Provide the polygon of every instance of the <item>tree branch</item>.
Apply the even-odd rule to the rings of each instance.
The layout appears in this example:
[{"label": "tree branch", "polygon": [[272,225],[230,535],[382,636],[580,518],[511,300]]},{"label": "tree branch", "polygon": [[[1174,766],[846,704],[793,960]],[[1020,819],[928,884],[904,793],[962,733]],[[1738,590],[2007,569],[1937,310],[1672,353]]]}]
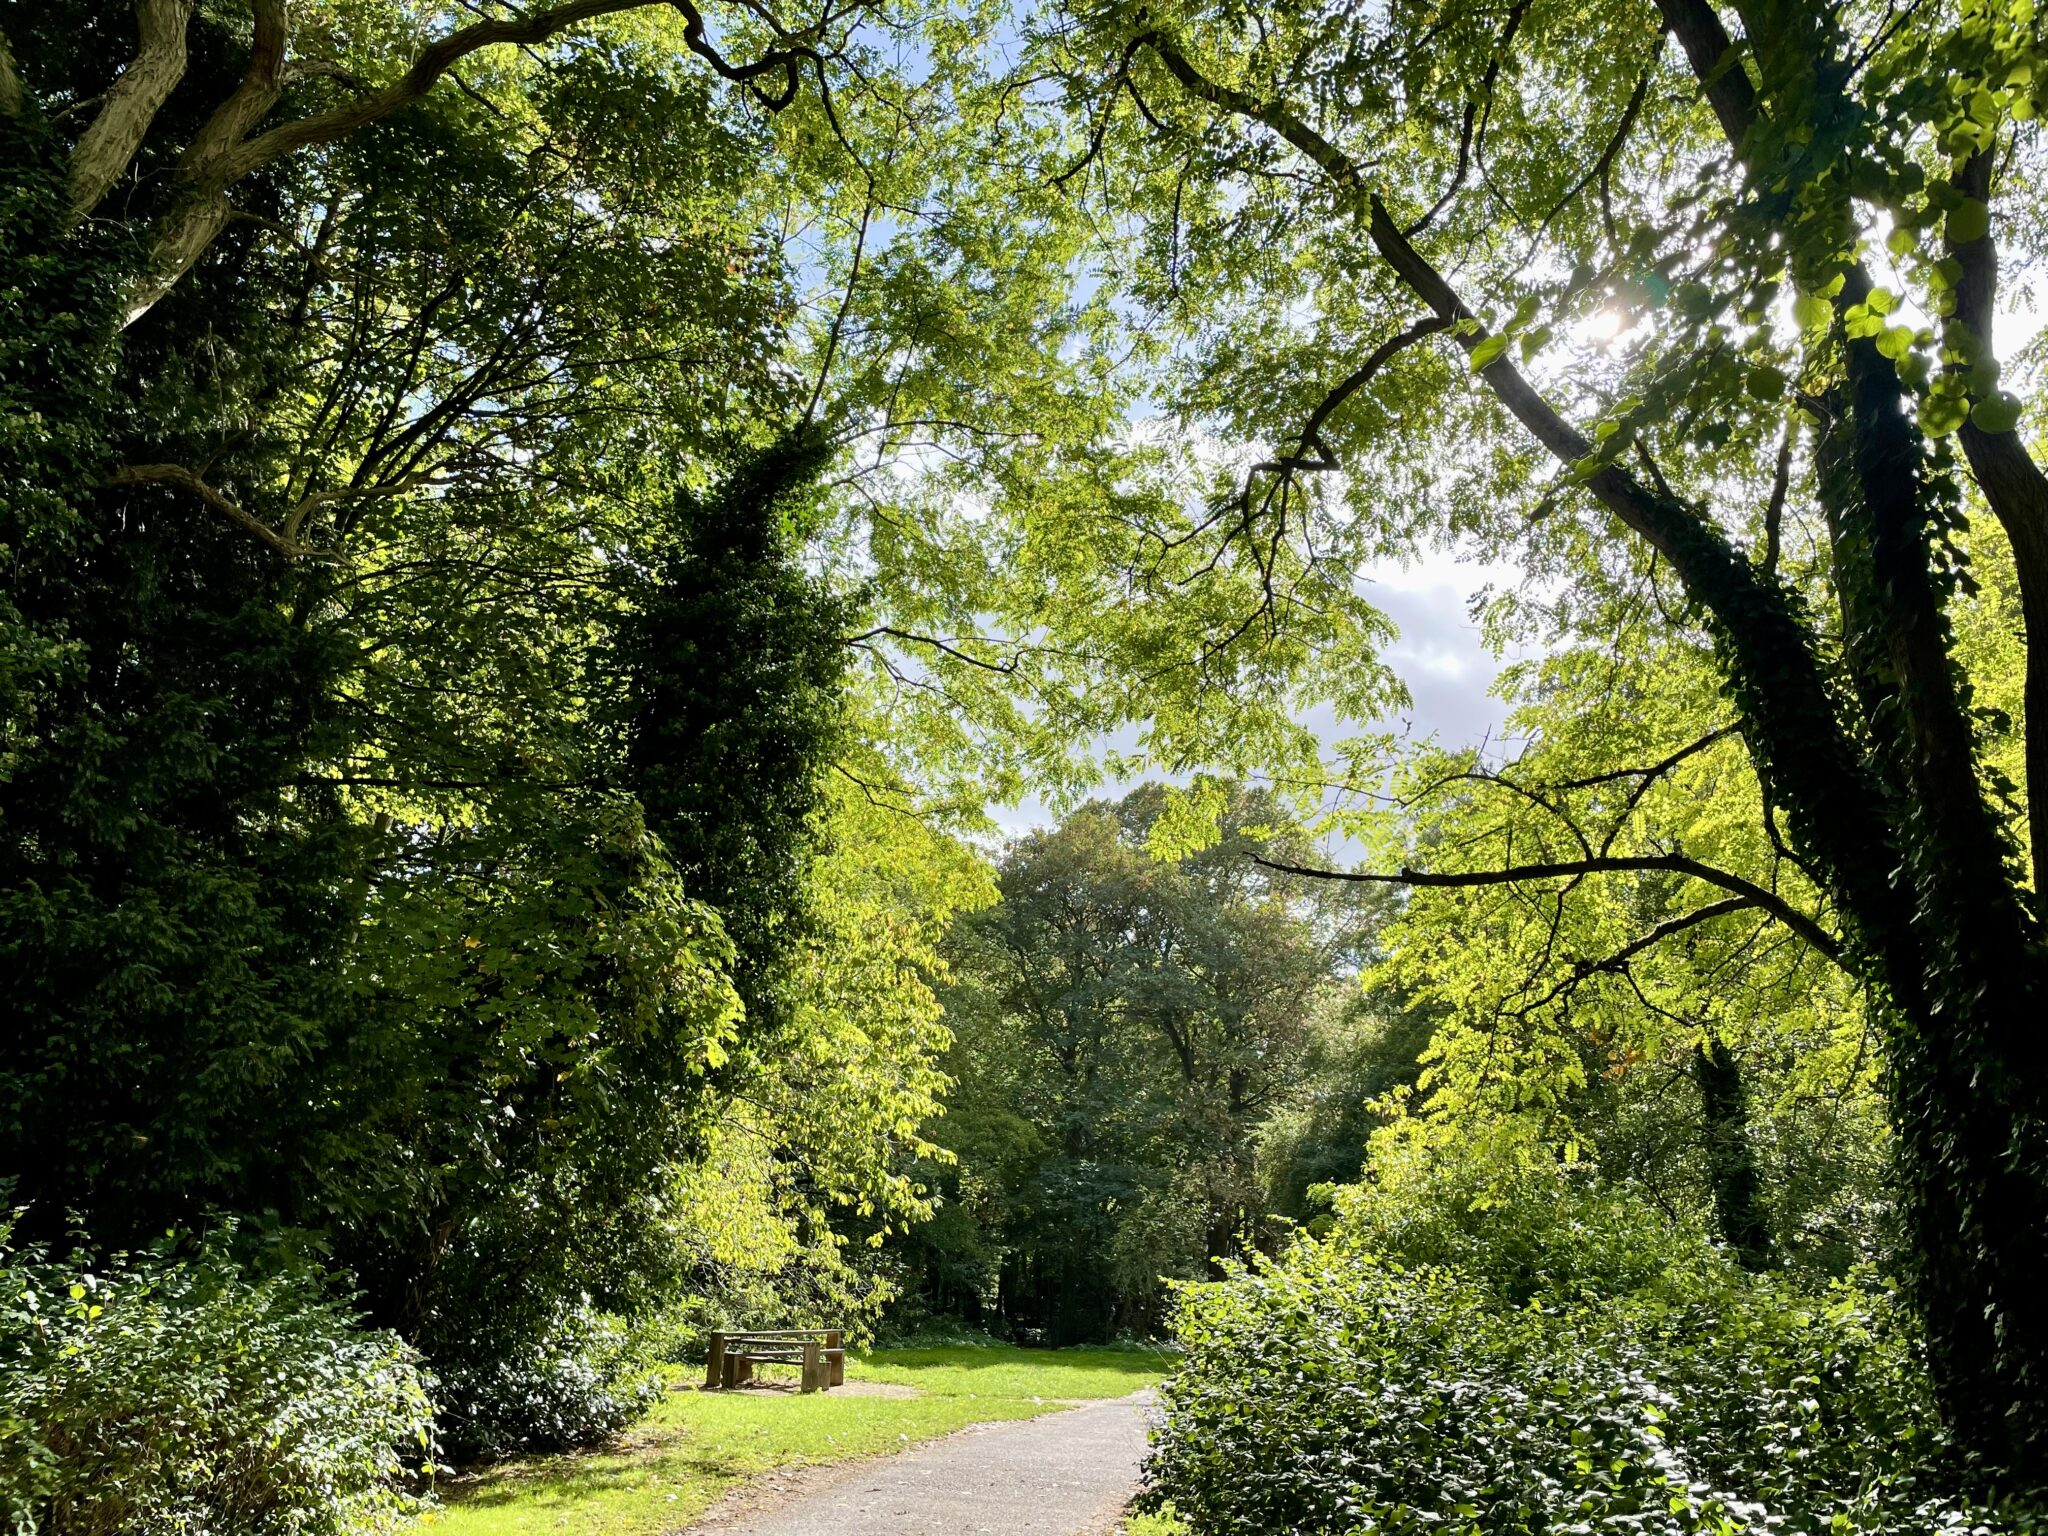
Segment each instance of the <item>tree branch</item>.
[{"label": "tree branch", "polygon": [[1782,439],[1775,466],[1773,480],[1765,511],[1765,546],[1761,568],[1767,573],[1776,575],[1781,553],[1782,518],[1788,492],[1795,434],[1789,424]]},{"label": "tree branch", "polygon": [[[765,108],[776,112],[794,100],[802,62],[821,58],[815,47],[792,38],[751,63],[732,64],[708,41],[701,14],[689,0],[576,0],[523,18],[479,21],[427,46],[399,79],[335,108],[248,136],[273,106],[283,67],[283,0],[259,0],[257,43],[245,81],[216,112],[179,164],[182,195],[154,232],[149,271],[130,295],[123,324],[131,324],[168,293],[210,245],[231,216],[226,192],[244,177],[304,147],[333,141],[417,102],[461,60],[487,47],[536,45],[577,24],[609,15],[666,4],[684,16],[686,46],[724,79],[746,85]],[[186,15],[193,0],[139,0],[143,8],[175,7]],[[118,175],[141,142],[144,120],[109,177]],[[279,36],[275,62],[266,57],[267,31]],[[758,82],[779,73],[781,87],[770,92]],[[179,68],[182,73],[182,24],[180,20]]]},{"label": "tree branch", "polygon": [[1589,788],[1629,778],[1653,781],[1692,756],[1740,732],[1740,725],[1732,723],[1717,728],[1676,750],[1663,759],[1646,767],[1617,769],[1572,780],[1560,781],[1547,787],[1555,791]]},{"label": "tree branch", "polygon": [[[1833,300],[1848,398],[1832,429],[1846,437],[1840,467],[1852,481],[1869,536],[1836,546],[1858,565],[1837,581],[1838,591],[1865,590],[1867,644],[1849,647],[1866,654],[1860,691],[1883,757],[1895,757],[1934,839],[1961,855],[1923,865],[1935,882],[1918,888],[1913,872],[1922,862],[1902,857],[1897,835],[1879,819],[1872,829],[1897,875],[1882,881],[1867,867],[1872,850],[1832,836],[1819,849],[1851,912],[1869,925],[1898,997],[1910,1010],[1927,985],[1924,927],[1983,953],[2009,953],[2032,941],[2039,921],[2016,899],[2005,899],[2004,837],[1980,787],[1973,729],[1951,670],[1940,585],[1931,569],[1923,436],[1911,413],[1914,402],[1894,362],[1878,352],[1874,338],[1843,335],[1845,313],[1866,300],[1875,285],[1864,262],[1852,256]],[[1754,176],[1771,172],[1750,162],[1755,127],[1766,109],[1709,0],[1658,0],[1710,99],[1739,165]],[[1749,44],[1771,54],[1763,77],[1785,79],[1794,111],[1842,61],[1821,55],[1816,12],[1794,6],[1771,13],[1779,34]],[[1991,1007],[2030,1015],[2030,1003],[2010,994]],[[1855,775],[1870,793],[1878,788],[1866,764]],[[1798,793],[1787,800],[1808,816],[1814,805]],[[1877,716],[1896,712],[1898,726],[1881,725]],[[1994,961],[1990,974],[2009,974]]]},{"label": "tree branch", "polygon": [[216,108],[180,157],[180,175],[190,175],[229,152],[246,138],[272,109],[283,91],[289,34],[289,19],[285,0],[252,0],[254,27],[249,60],[242,80],[234,91]]},{"label": "tree branch", "polygon": [[861,645],[878,638],[887,637],[928,647],[969,665],[987,671],[1007,675],[1016,671],[1018,657],[1014,654],[1002,663],[991,662],[973,655],[944,640],[888,626],[878,626],[862,633],[844,637],[847,645]]},{"label": "tree branch", "polygon": [[138,46],[135,56],[103,98],[100,110],[72,150],[68,170],[72,213],[80,219],[89,214],[130,166],[162,104],[184,76],[187,62],[186,35],[195,0],[137,0]]},{"label": "tree branch", "polygon": [[[1500,349],[1488,348],[1490,361],[1475,371],[1501,404],[1621,522],[1667,560],[1725,638],[1728,675],[1747,712],[1745,735],[1767,792],[1796,808],[1799,831],[1828,873],[1842,906],[1887,957],[1887,980],[1909,1004],[1924,988],[1910,894],[1894,887],[1888,875],[1899,863],[1893,831],[1876,809],[1879,797],[1868,767],[1842,718],[1835,689],[1800,612],[1781,582],[1755,567],[1698,508],[1656,492],[1613,463],[1584,466],[1593,445],[1554,410]],[[1453,333],[1470,356],[1490,338],[1434,266],[1403,237],[1355,163],[1286,108],[1212,81],[1164,34],[1153,32],[1146,41],[1171,75],[1196,97],[1270,128],[1326,172],[1339,191],[1366,215],[1370,242],[1407,285],[1439,315],[1458,322]],[[1711,76],[1731,118],[1742,118],[1755,93],[1738,69]],[[1692,0],[1663,0],[1674,30],[1699,36]],[[1807,919],[1803,937],[1826,937]]]},{"label": "tree branch", "polygon": [[1696,879],[1730,892],[1774,917],[1826,957],[1840,964],[1842,959],[1841,942],[1813,919],[1775,893],[1744,878],[1682,854],[1598,856],[1565,861],[1524,864],[1493,870],[1446,873],[1419,871],[1405,866],[1396,873],[1328,870],[1274,861],[1252,852],[1253,861],[1274,871],[1312,878],[1423,888],[1467,888],[1522,883],[1600,873],[1668,872]]},{"label": "tree branch", "polygon": [[1435,204],[1402,232],[1412,238],[1427,228],[1458,193],[1467,177],[1474,148],[1475,133],[1483,137],[1500,71],[1532,0],[1518,0],[1509,11],[1500,37],[1489,58],[1477,96],[1467,102],[1463,116],[1457,163],[1451,183]]},{"label": "tree branch", "polygon": [[[1417,321],[1380,344],[1355,371],[1333,388],[1316,407],[1296,438],[1303,453],[1272,461],[1265,461],[1253,466],[1253,472],[1287,473],[1301,469],[1331,469],[1339,466],[1321,436],[1321,429],[1338,409],[1398,354],[1427,336],[1446,329],[1451,322],[1433,315]],[[1312,460],[1303,456],[1311,449],[1318,456]]]},{"label": "tree branch", "polygon": [[176,485],[194,494],[216,512],[285,557],[295,559],[316,555],[316,550],[276,531],[204,480],[199,474],[181,465],[161,463],[127,466],[117,470],[100,483],[108,487],[154,484]]},{"label": "tree branch", "polygon": [[1733,895],[1660,922],[1618,950],[1596,961],[1574,961],[1568,974],[1535,1002],[1517,1007],[1512,1011],[1518,1016],[1525,1016],[1548,1007],[1559,999],[1575,992],[1578,986],[1589,977],[1600,974],[1629,974],[1629,964],[1635,957],[1666,939],[1700,924],[1736,911],[1754,909],[1755,903],[1746,896]]},{"label": "tree branch", "polygon": [[[1967,419],[1958,433],[1973,475],[2013,549],[2025,632],[2025,772],[2031,833],[2029,850],[2037,894],[2048,879],[2048,755],[2048,480],[2016,430],[1991,434]],[[1967,330],[1969,344],[1983,356],[1992,356],[1998,272],[1997,244],[1988,232],[1980,240],[1947,244],[1947,253],[1962,269],[1954,290],[1957,305],[1950,324]],[[1989,204],[1996,145],[1969,156],[1952,181],[1965,196]],[[1954,365],[1967,372],[1967,362]]]},{"label": "tree branch", "polygon": [[1597,961],[1575,963],[1575,968],[1582,976],[1621,970],[1634,957],[1666,939],[1712,919],[1740,910],[1754,909],[1757,903],[1748,895],[1732,895],[1660,922],[1615,952]]}]

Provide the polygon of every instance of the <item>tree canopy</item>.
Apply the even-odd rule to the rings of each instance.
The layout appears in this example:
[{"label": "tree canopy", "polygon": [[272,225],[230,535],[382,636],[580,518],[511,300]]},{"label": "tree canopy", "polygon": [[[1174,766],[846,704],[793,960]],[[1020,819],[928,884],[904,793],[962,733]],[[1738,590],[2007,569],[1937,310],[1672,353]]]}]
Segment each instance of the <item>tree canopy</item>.
[{"label": "tree canopy", "polygon": [[[1322,1296],[1318,1253],[1489,1265],[1399,1202],[1538,1200],[1559,1167],[1599,1166],[1587,1220],[1726,1255],[1679,1267],[1767,1334],[1781,1271],[1846,1285],[1873,1264],[1900,1280],[1951,1460],[1984,1487],[2048,1483],[2048,1085],[2038,792],[2048,768],[2048,483],[2037,457],[2044,27],[2030,0],[1915,6],[1692,0],[759,3],[64,0],[0,20],[0,833],[0,1149],[22,1242],[128,1246],[177,1226],[212,1275],[321,1264],[464,1389],[471,1450],[570,1440],[626,1411],[624,1317],[686,1332],[718,1309],[879,1311],[896,1287],[1074,1337],[1158,1320],[1161,1286],[1232,1262]],[[1376,570],[1453,547],[1518,573],[1477,610],[1505,670],[1506,741],[1405,741]],[[604,1362],[580,1408],[520,1384],[568,1352]],[[1058,822],[993,850],[991,809],[1031,796]],[[1653,1320],[1577,1340],[1595,1354],[1676,1348]],[[1289,1270],[1285,1219],[1336,1235]],[[1366,1165],[1387,1197],[1315,1193]],[[1478,1145],[1496,1178],[1438,1175]],[[1457,1297],[1475,1319],[1515,1287]]]}]

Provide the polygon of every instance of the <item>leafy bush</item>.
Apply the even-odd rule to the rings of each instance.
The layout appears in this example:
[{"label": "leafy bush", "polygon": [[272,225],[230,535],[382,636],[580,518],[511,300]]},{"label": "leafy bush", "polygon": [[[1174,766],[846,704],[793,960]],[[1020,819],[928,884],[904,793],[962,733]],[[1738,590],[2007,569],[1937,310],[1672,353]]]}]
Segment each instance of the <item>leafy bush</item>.
[{"label": "leafy bush", "polygon": [[[1635,1531],[1701,1536],[2036,1530],[2028,1512],[1971,1507],[1949,1492],[1950,1446],[1935,1415],[1917,1345],[1886,1289],[1866,1279],[1807,1294],[1780,1279],[1747,1275],[1703,1241],[1654,1271],[1642,1259],[1683,1246],[1667,1221],[1617,1193],[1555,1170],[1526,1170],[1512,1203],[1475,1210],[1441,1202],[1443,1181],[1423,1180],[1435,1213],[1397,1208],[1418,1189],[1356,1193],[1329,1240],[1304,1239],[1279,1260],[1256,1260],[1226,1281],[1183,1288],[1177,1325],[1187,1362],[1164,1390],[1165,1421],[1150,1468],[1153,1494],[1202,1536],[1263,1532],[1524,1533]],[[1460,1268],[1412,1261],[1414,1251],[1459,1255]]]},{"label": "leafy bush", "polygon": [[18,1536],[280,1533],[317,1536],[396,1531],[423,1507],[408,1470],[433,1455],[431,1403],[412,1353],[393,1335],[363,1331],[315,1277],[300,1271],[255,1278],[215,1249],[181,1261],[164,1253],[120,1256],[102,1267],[55,1262],[43,1250],[0,1250],[0,1515]]},{"label": "leafy bush", "polygon": [[446,1341],[434,1353],[443,1406],[442,1433],[451,1455],[461,1461],[483,1460],[530,1452],[559,1450],[602,1443],[646,1411],[662,1388],[647,1372],[643,1350],[623,1322],[599,1312],[586,1301],[556,1306],[538,1329],[515,1337],[499,1330]]}]

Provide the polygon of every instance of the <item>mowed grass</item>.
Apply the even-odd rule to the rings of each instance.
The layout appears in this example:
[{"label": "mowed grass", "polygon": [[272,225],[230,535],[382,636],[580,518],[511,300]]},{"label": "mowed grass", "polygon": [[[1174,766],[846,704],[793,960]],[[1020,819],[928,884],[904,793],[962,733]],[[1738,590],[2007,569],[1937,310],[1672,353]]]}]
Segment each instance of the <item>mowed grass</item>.
[{"label": "mowed grass", "polygon": [[1078,1401],[1123,1396],[1157,1382],[1172,1366],[1172,1357],[1157,1351],[1111,1349],[1029,1350],[989,1345],[877,1351],[848,1357],[847,1379],[915,1388],[917,1397],[825,1394],[673,1392],[613,1450],[501,1464],[443,1486],[444,1506],[421,1522],[435,1536],[645,1535],[675,1531],[744,1482],[779,1467],[823,1463],[889,1452],[975,1423],[1030,1418]]}]

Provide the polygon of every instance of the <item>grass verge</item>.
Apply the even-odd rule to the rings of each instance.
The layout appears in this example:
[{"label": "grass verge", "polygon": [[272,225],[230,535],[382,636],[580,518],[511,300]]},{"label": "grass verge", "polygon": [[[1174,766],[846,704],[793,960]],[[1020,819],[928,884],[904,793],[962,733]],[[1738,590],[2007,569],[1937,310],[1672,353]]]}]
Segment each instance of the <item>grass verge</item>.
[{"label": "grass verge", "polygon": [[849,1358],[847,1379],[913,1388],[917,1396],[674,1392],[612,1450],[509,1462],[457,1480],[442,1490],[446,1505],[422,1523],[435,1536],[647,1536],[677,1530],[743,1482],[779,1467],[824,1463],[884,1453],[976,1423],[1020,1419],[1057,1411],[1069,1402],[1123,1396],[1155,1382],[1171,1367],[1171,1358],[1159,1352],[1114,1349],[1024,1350],[1005,1346],[949,1347],[875,1351]]}]

